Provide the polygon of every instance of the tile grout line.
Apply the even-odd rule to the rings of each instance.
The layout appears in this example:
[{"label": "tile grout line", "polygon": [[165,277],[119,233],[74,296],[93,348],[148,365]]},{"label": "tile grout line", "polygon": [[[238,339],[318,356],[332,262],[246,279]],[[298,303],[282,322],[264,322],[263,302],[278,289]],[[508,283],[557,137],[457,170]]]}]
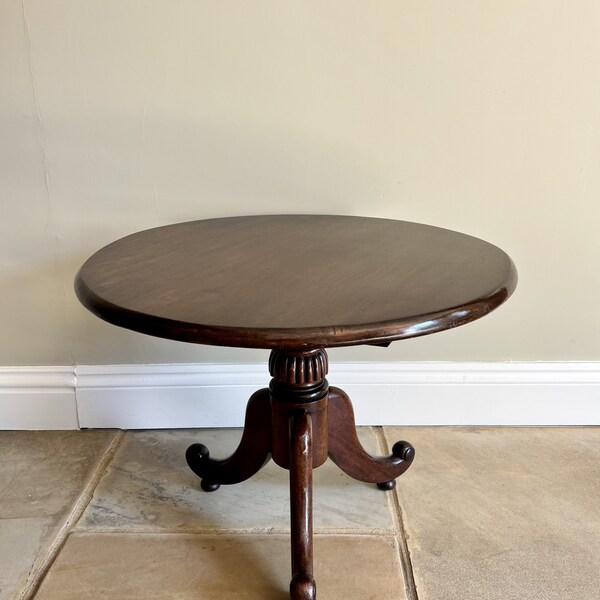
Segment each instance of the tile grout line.
[{"label": "tile grout line", "polygon": [[[180,535],[237,536],[247,536],[290,535],[290,530],[283,528],[221,528],[215,527],[175,528],[155,530],[138,528],[125,529],[121,527],[99,527],[93,526],[73,527],[70,532],[85,535],[155,535],[176,536]],[[393,538],[399,534],[396,530],[357,528],[329,528],[315,529],[314,536],[330,536],[334,535],[345,536],[365,536]]]},{"label": "tile grout line", "polygon": [[[388,498],[389,503],[397,531],[396,542],[400,560],[401,569],[404,577],[407,600],[419,600],[417,590],[410,553],[408,546],[406,530],[404,522],[404,517],[400,502],[399,490],[397,485],[391,492]],[[385,454],[389,455],[391,453],[382,427],[377,427],[377,436],[379,444]]]},{"label": "tile grout line", "polygon": [[46,553],[40,565],[31,573],[25,586],[18,597],[18,600],[31,600],[37,592],[40,586],[64,545],[69,535],[87,507],[99,482],[122,443],[126,432],[120,429],[112,439],[88,480],[65,521]]}]

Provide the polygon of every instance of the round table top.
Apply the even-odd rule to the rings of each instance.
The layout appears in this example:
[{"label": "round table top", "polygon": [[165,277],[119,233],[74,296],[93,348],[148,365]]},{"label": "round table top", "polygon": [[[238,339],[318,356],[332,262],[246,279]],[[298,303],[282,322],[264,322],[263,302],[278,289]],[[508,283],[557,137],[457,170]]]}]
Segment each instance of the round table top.
[{"label": "round table top", "polygon": [[300,215],[270,215],[223,218],[186,222],[138,232],[114,242],[98,251],[85,263],[76,277],[76,293],[83,304],[99,317],[114,324],[151,335],[188,342],[239,347],[295,349],[370,344],[386,344],[395,340],[423,335],[462,325],[483,316],[505,301],[515,289],[517,276],[514,264],[502,250],[480,239],[445,229],[403,221],[347,216]]}]

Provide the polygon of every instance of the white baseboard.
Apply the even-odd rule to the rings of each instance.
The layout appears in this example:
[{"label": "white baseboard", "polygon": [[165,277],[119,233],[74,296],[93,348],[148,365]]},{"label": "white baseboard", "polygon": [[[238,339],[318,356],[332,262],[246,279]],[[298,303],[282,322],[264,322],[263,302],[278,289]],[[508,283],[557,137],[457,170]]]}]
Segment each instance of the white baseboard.
[{"label": "white baseboard", "polygon": [[[358,425],[479,425],[483,426],[600,425],[600,363],[344,363],[331,365],[328,382],[344,389],[353,399]],[[0,429],[154,428],[207,427],[238,427],[243,425],[245,404],[252,392],[268,384],[267,366],[230,364],[208,365],[179,364],[175,365],[140,365],[16,368],[0,368]]]},{"label": "white baseboard", "polygon": [[0,367],[0,429],[6,430],[13,429],[27,430],[46,429],[77,429],[79,425],[77,413],[75,387],[75,373],[73,367]]}]

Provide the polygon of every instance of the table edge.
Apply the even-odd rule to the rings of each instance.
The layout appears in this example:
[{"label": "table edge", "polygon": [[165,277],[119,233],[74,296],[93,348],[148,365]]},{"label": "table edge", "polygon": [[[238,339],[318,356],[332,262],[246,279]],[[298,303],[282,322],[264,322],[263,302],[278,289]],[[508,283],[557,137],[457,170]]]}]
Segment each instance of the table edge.
[{"label": "table edge", "polygon": [[96,295],[86,284],[79,271],[75,279],[75,292],[80,302],[97,317],[114,325],[155,337],[191,343],[219,346],[264,349],[286,349],[327,348],[369,344],[380,344],[432,334],[467,324],[487,315],[506,301],[516,289],[518,274],[512,259],[506,255],[510,263],[509,275],[504,283],[484,296],[467,303],[435,312],[398,319],[358,325],[341,325],[302,328],[253,328],[218,326],[184,322],[139,312],[115,305]]}]

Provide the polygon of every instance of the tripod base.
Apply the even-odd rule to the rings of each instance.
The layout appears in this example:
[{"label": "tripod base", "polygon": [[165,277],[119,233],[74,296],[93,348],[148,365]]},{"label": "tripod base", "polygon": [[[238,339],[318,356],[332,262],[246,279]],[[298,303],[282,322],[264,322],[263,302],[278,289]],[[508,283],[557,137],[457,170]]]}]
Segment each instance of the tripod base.
[{"label": "tripod base", "polygon": [[394,444],[392,456],[386,457],[373,457],[364,450],[357,436],[353,409],[349,397],[339,388],[329,387],[325,376],[327,372],[327,355],[323,349],[289,353],[273,350],[269,363],[272,380],[269,388],[260,389],[248,401],[244,431],[238,448],[229,458],[222,460],[211,459],[208,449],[203,444],[194,444],[186,451],[186,459],[191,469],[202,479],[201,486],[204,491],[215,491],[223,484],[239,483],[253,476],[272,458],[277,464],[290,471],[292,574],[290,593],[292,600],[316,600],[316,586],[313,574],[312,486],[312,469],[322,465],[329,456],[339,468],[354,479],[377,484],[380,489],[389,490],[395,488],[395,479],[407,470],[415,456],[414,448],[407,442],[401,441]]}]

